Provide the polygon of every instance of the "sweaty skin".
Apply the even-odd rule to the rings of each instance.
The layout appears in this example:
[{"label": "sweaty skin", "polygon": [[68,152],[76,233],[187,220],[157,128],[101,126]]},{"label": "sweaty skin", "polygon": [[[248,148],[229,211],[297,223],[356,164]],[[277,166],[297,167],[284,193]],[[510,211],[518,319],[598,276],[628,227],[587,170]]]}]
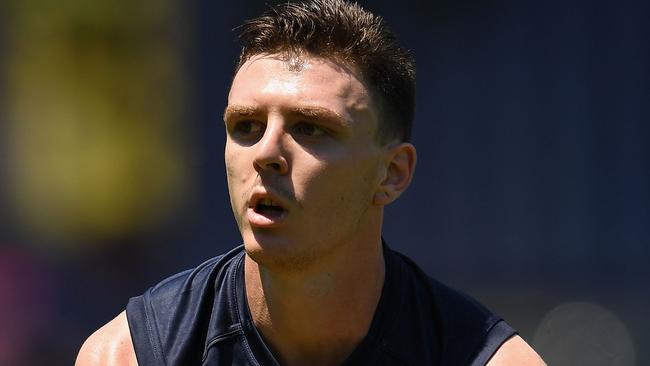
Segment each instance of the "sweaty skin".
[{"label": "sweaty skin", "polygon": [[[414,172],[416,157],[415,148],[406,142],[381,145],[377,142],[379,108],[355,69],[324,59],[303,55],[298,63],[273,55],[261,55],[252,58],[241,67],[233,81],[224,117],[227,133],[225,153],[229,190],[233,212],[244,240],[246,294],[255,325],[282,365],[339,365],[355,348],[367,333],[382,290],[385,270],[380,238],[384,206],[394,201],[408,187]],[[93,334],[83,345],[76,365],[137,365],[125,313],[123,313]],[[518,335],[503,344],[489,362],[489,366],[522,365],[544,365],[543,361]],[[262,201],[267,208],[259,208]]]}]

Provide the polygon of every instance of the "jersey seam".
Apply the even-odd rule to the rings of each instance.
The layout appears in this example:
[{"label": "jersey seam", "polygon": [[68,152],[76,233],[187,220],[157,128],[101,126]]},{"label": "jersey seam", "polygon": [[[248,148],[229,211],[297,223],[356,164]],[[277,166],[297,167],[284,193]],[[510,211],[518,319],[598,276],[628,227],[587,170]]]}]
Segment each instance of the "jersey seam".
[{"label": "jersey seam", "polygon": [[471,347],[472,351],[463,362],[464,365],[471,365],[473,361],[477,357],[481,350],[481,344],[486,342],[489,335],[496,325],[502,321],[502,319],[498,317],[493,315],[491,317],[494,322],[487,330],[484,334],[483,339],[476,341],[472,348]]},{"label": "jersey seam", "polygon": [[145,305],[145,312],[148,335],[149,341],[152,348],[152,352],[157,362],[163,365],[167,365],[167,363],[164,355],[156,340],[156,338],[159,343],[159,339],[157,336],[157,329],[154,329],[150,318],[155,318],[155,314],[149,314],[152,309],[149,303],[148,297],[147,300],[144,305]]},{"label": "jersey seam", "polygon": [[216,336],[209,341],[205,349],[205,352],[202,358],[202,363],[205,362],[210,349],[212,347],[216,344],[222,341],[233,337],[240,333],[243,334],[242,328],[240,324],[235,324],[235,329],[233,329],[217,336]]}]

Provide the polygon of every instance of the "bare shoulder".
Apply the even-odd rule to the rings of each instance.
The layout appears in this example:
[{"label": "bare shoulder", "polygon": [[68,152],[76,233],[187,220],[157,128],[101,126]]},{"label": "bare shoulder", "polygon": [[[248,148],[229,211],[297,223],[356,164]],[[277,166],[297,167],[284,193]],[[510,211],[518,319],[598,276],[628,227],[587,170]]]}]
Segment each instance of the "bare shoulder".
[{"label": "bare shoulder", "polygon": [[126,316],[126,312],[122,311],[118,316],[96,331],[85,341],[80,350],[76,361],[75,366],[108,366],[117,365],[138,366]]},{"label": "bare shoulder", "polygon": [[546,366],[546,364],[538,354],[519,336],[514,336],[508,340],[500,347],[489,361],[486,366]]}]

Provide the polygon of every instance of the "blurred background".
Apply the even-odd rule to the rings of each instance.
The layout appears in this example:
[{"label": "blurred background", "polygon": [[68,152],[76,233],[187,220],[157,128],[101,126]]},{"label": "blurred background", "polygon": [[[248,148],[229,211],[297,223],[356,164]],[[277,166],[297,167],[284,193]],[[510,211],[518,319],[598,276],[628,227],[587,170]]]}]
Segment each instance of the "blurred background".
[{"label": "blurred background", "polygon": [[[414,258],[432,276],[472,294],[509,321],[551,365],[650,365],[650,266],[650,21],[649,1],[552,1],[385,0],[360,2],[383,17],[418,60],[418,103],[413,139],[419,153],[417,175],[410,190],[388,209],[384,235],[392,247]],[[0,5],[0,365],[71,365],[85,337],[124,309],[126,301],[167,276],[196,265],[241,243],[230,209],[223,166],[224,133],[221,118],[238,50],[233,28],[266,8],[264,1],[245,0],[226,4],[204,0],[81,1],[1,0]]]}]

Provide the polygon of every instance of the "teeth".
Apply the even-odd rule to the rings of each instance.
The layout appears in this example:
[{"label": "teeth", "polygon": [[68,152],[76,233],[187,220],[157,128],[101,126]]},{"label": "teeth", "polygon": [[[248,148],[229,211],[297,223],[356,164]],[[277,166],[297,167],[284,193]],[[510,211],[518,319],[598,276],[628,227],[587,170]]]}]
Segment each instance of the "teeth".
[{"label": "teeth", "polygon": [[272,199],[268,198],[265,198],[260,201],[260,203],[263,205],[268,206],[272,206],[274,205]]}]

